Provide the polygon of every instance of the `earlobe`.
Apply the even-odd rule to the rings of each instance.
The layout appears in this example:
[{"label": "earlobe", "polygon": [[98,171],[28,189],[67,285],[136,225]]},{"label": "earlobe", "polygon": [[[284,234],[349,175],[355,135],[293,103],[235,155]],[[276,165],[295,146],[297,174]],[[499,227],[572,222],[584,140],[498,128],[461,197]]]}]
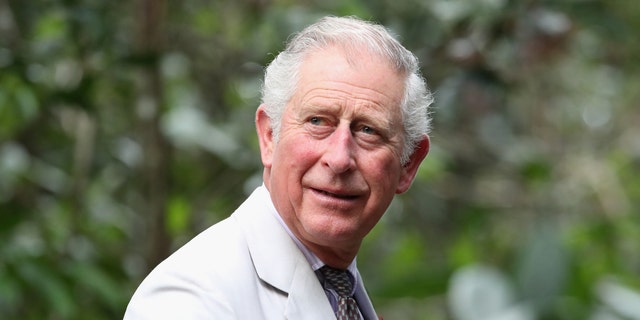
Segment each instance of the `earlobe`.
[{"label": "earlobe", "polygon": [[425,135],[425,137],[419,142],[411,156],[409,162],[403,166],[401,176],[396,191],[397,194],[403,193],[407,191],[411,185],[416,175],[418,170],[421,163],[429,152],[430,144],[429,136]]},{"label": "earlobe", "polygon": [[264,105],[260,105],[256,112],[256,128],[258,136],[262,163],[265,168],[270,168],[272,163],[272,159],[274,143],[273,138],[273,130],[271,124],[271,120],[267,114]]}]

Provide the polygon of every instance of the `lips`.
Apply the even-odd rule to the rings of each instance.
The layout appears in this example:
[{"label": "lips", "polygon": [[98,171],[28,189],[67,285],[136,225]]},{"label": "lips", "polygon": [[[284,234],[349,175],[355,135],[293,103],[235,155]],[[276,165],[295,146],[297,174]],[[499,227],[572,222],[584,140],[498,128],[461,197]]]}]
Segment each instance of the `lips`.
[{"label": "lips", "polygon": [[344,193],[335,193],[319,189],[312,189],[316,192],[330,197],[341,199],[350,200],[356,199],[359,196],[350,194]]}]

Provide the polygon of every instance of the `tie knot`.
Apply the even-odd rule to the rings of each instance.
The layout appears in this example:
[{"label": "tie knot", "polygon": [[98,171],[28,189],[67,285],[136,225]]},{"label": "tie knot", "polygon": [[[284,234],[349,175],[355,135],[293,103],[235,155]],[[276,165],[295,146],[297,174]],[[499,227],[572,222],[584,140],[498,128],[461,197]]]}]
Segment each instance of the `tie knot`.
[{"label": "tie knot", "polygon": [[347,270],[343,270],[330,267],[326,265],[319,270],[324,275],[326,282],[330,284],[336,291],[340,297],[350,297],[353,289],[353,285],[351,279]]}]

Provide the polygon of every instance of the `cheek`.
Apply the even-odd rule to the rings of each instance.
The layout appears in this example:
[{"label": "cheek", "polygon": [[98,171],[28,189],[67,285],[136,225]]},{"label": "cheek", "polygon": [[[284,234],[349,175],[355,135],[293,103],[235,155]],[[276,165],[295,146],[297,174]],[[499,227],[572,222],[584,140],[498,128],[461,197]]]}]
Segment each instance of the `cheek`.
[{"label": "cheek", "polygon": [[279,166],[282,174],[286,176],[290,176],[313,165],[318,159],[319,149],[317,145],[305,139],[289,139],[285,140],[281,140],[276,147],[274,153],[274,166]]},{"label": "cheek", "polygon": [[399,161],[390,156],[386,155],[376,156],[369,155],[363,158],[360,167],[361,172],[371,181],[375,182],[381,186],[386,185],[394,185],[398,183],[401,169]]}]

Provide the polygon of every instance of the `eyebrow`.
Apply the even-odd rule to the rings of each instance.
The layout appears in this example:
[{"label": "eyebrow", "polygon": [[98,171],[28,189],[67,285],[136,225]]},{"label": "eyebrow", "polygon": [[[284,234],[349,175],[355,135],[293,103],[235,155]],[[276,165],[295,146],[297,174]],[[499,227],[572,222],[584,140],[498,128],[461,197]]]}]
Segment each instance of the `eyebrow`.
[{"label": "eyebrow", "polygon": [[[391,137],[394,132],[392,129],[395,121],[389,118],[387,113],[375,115],[373,115],[369,112],[357,112],[351,121],[353,123],[363,123],[370,124],[375,129],[386,136]],[[304,117],[311,115],[317,114],[321,115],[325,114],[330,115],[338,112],[343,108],[340,104],[334,103],[315,103],[305,103],[301,104],[298,114]],[[378,113],[383,107],[371,104],[368,104],[360,107],[369,108]]]}]

